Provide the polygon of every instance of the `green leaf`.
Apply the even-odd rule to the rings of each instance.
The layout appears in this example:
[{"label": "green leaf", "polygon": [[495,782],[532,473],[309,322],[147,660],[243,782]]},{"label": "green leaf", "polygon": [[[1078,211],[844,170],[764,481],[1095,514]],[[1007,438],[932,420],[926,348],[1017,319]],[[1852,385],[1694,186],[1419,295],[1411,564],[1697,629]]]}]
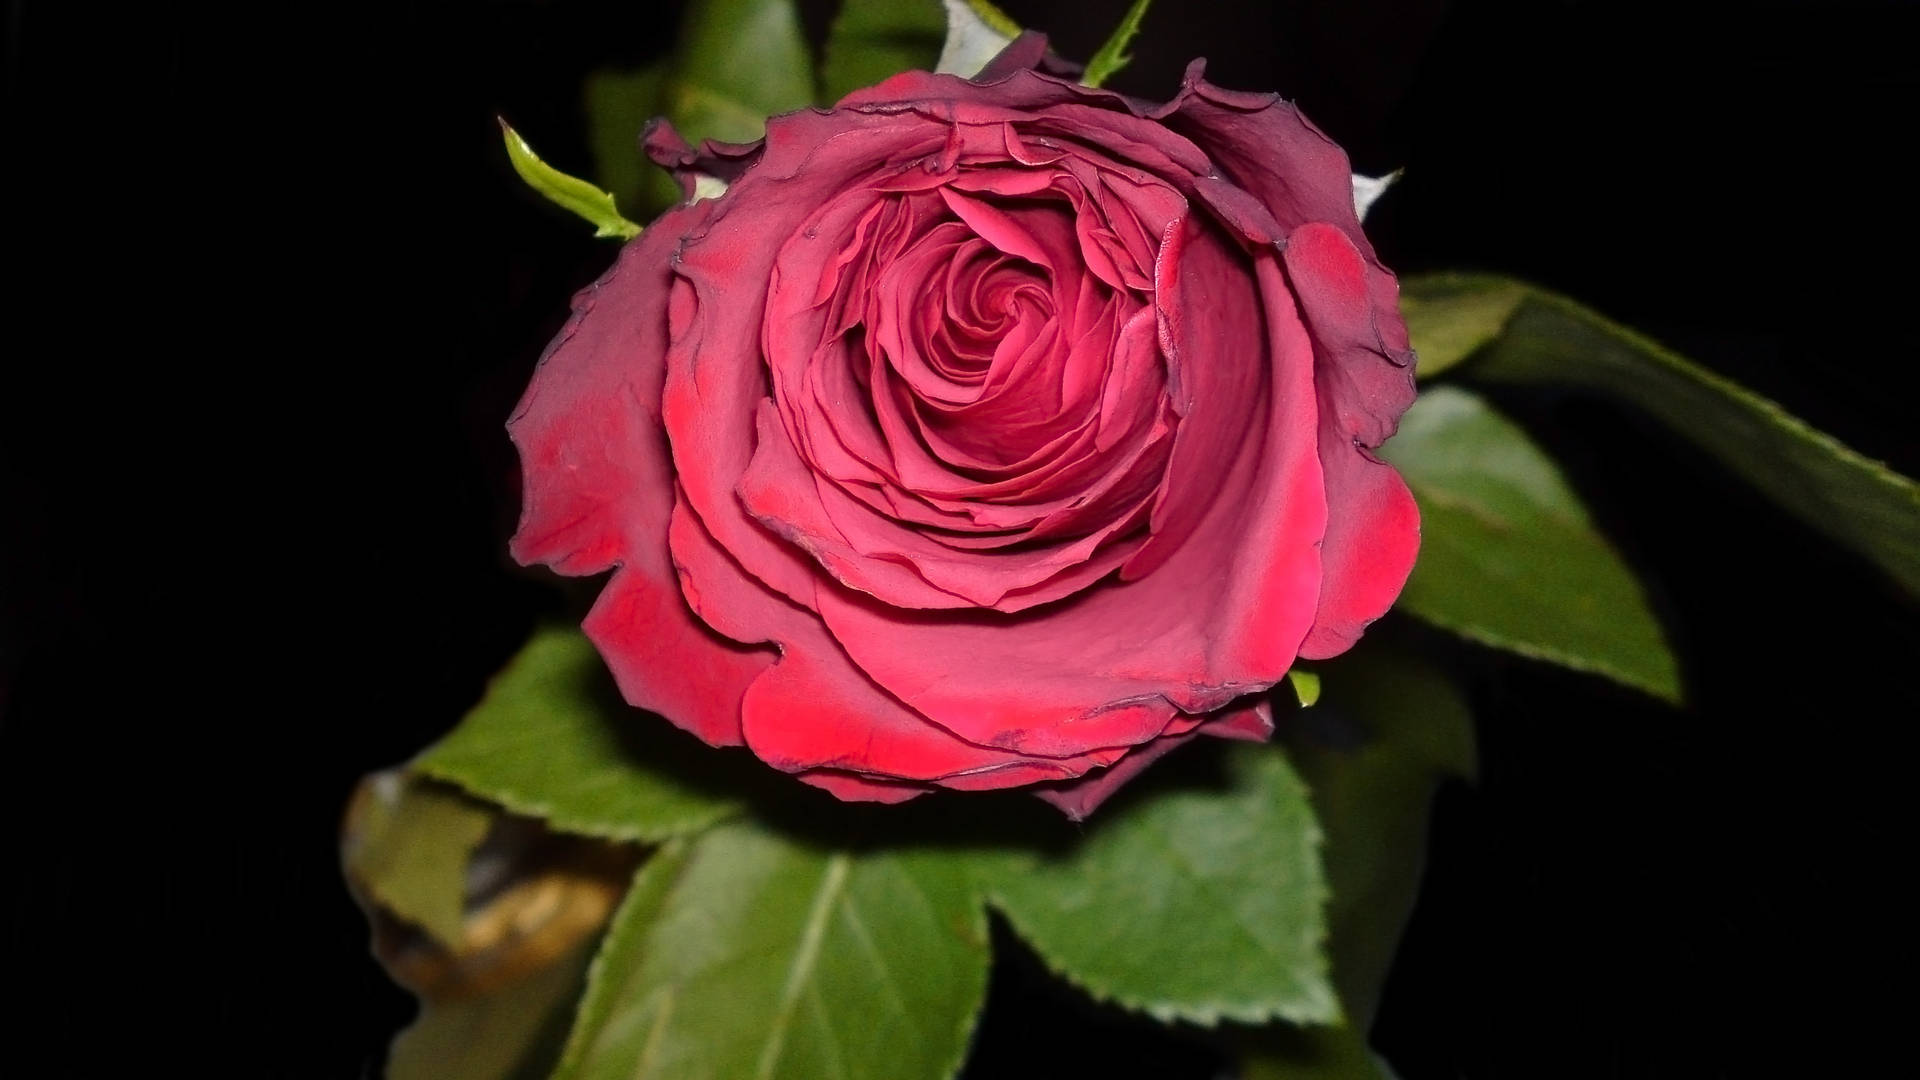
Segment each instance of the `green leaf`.
[{"label": "green leaf", "polygon": [[621,216],[612,195],[585,181],[558,171],[541,160],[517,132],[502,118],[499,122],[512,166],[523,181],[548,200],[596,225],[596,236],[630,239],[641,231],[641,227]]},{"label": "green leaf", "polygon": [[879,83],[890,76],[909,70],[933,71],[938,62],[946,32],[946,20],[940,0],[845,0],[832,24],[824,49],[822,67],[823,99],[831,104],[853,91]]},{"label": "green leaf", "polygon": [[1319,859],[1320,834],[1303,785],[1282,755],[1270,746],[1219,747],[1223,775],[1210,785],[1172,789],[1159,774],[1104,808],[1078,840],[1061,853],[1033,859],[986,880],[992,901],[1051,968],[1095,997],[1169,1021],[1186,1020],[1212,1026],[1223,1018],[1254,1023],[1279,1018],[1301,1023],[1330,1023],[1340,1016],[1323,955],[1325,884]]},{"label": "green leaf", "polygon": [[[1521,294],[1495,335],[1488,338],[1461,374],[1486,382],[1567,384],[1603,392],[1637,407],[1711,455],[1794,516],[1877,564],[1908,592],[1920,595],[1920,485],[1819,432],[1772,402],[1565,298],[1503,277],[1446,275],[1409,280],[1405,292],[1419,302],[1483,306],[1482,324],[1518,290]],[[1422,352],[1422,371],[1432,372]]]},{"label": "green leaf", "polygon": [[645,1079],[712,1080],[838,1077],[847,1080],[939,1080],[957,1071],[984,994],[989,951],[985,917],[967,876],[965,861],[935,850],[822,851],[742,822],[668,845],[647,862],[614,920],[555,1080]]},{"label": "green leaf", "polygon": [[1410,279],[1403,282],[1399,303],[1418,357],[1417,374],[1424,380],[1452,368],[1498,337],[1529,290],[1522,283],[1502,279],[1444,275]]},{"label": "green leaf", "polygon": [[1324,855],[1332,899],[1329,910],[1331,970],[1349,1023],[1337,1028],[1272,1028],[1253,1033],[1242,1043],[1245,1080],[1370,1080],[1390,1075],[1368,1047],[1366,1036],[1399,941],[1419,895],[1433,794],[1445,779],[1475,775],[1473,718],[1456,690],[1440,671],[1383,643],[1375,635],[1330,666],[1323,706],[1283,727],[1283,739],[1313,793],[1313,803],[1326,834]]},{"label": "green leaf", "polygon": [[1100,87],[1109,78],[1127,65],[1133,57],[1125,52],[1139,31],[1140,24],[1152,0],[1135,0],[1117,28],[1089,61],[1081,81],[1087,87]]},{"label": "green leaf", "polygon": [[1015,22],[987,0],[942,0],[947,16],[947,34],[937,62],[937,71],[971,78],[1020,34],[1021,30]]},{"label": "green leaf", "polygon": [[462,938],[467,862],[493,825],[493,812],[456,791],[390,771],[368,779],[357,796],[343,851],[344,870],[350,879],[393,915],[420,927],[443,944],[456,947]]},{"label": "green leaf", "polygon": [[594,160],[594,178],[606,187],[620,205],[629,206],[650,219],[680,199],[679,189],[668,174],[651,163],[640,148],[640,136],[647,123],[660,112],[660,100],[667,69],[660,63],[635,71],[598,70],[585,79],[583,90],[589,147]]},{"label": "green leaf", "polygon": [[592,935],[555,962],[503,988],[478,997],[423,1003],[417,1020],[396,1037],[390,1049],[386,1072],[387,1080],[544,1080],[557,1060],[584,984],[584,975],[599,937]]},{"label": "green leaf", "polygon": [[541,629],[490,685],[482,700],[453,732],[423,753],[413,766],[420,772],[456,784],[515,813],[540,818],[555,829],[611,839],[656,842],[703,829],[736,811],[737,805],[694,776],[715,753],[656,717],[621,703],[590,643],[576,629]]},{"label": "green leaf", "polygon": [[694,0],[683,17],[671,71],[662,86],[662,111],[692,144],[703,138],[740,142],[760,138],[768,116],[803,108],[813,103],[814,72],[794,0]]},{"label": "green leaf", "polygon": [[1611,678],[1673,702],[1680,698],[1677,667],[1636,578],[1600,534],[1550,459],[1515,425],[1474,394],[1455,387],[1437,387],[1422,393],[1382,453],[1403,472],[1423,515],[1421,552],[1398,605],[1412,614],[1486,644]]}]

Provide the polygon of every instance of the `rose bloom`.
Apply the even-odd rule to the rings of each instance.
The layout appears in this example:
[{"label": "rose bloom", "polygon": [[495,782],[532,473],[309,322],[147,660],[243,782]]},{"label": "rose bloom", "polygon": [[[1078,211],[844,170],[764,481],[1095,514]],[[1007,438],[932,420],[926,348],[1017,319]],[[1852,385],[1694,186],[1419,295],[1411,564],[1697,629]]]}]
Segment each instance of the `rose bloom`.
[{"label": "rose bloom", "polygon": [[1342,653],[1398,596],[1418,549],[1418,512],[1400,477],[1373,455],[1413,399],[1412,357],[1392,275],[1380,265],[1359,224],[1345,153],[1277,95],[1230,92],[1207,83],[1196,61],[1173,100],[1158,106],[1043,73],[1044,39],[1027,34],[973,79],[909,71],[824,109],[773,117],[760,143],[691,148],[659,122],[645,136],[648,153],[679,175],[690,200],[654,221],[576,302],[508,427],[523,459],[525,503],[512,554],[574,576],[615,570],[584,625],[627,698],[715,745],[735,745],[846,800],[900,801],[931,790],[1029,786],[1077,819],[1161,753],[1198,734],[1263,740],[1274,723],[1264,695],[1296,661]]}]

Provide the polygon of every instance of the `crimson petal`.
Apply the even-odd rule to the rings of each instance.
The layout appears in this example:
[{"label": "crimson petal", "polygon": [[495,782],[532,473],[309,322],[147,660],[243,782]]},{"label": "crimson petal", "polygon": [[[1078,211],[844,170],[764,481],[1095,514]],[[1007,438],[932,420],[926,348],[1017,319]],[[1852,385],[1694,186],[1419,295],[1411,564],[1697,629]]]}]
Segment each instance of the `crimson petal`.
[{"label": "crimson petal", "polygon": [[544,355],[507,428],[520,453],[525,478],[523,511],[510,551],[523,564],[543,563],[566,575],[587,575],[619,567],[587,620],[587,629],[631,704],[656,711],[715,746],[740,743],[739,705],[747,685],[774,660],[770,651],[729,642],[695,617],[682,598],[668,554],[667,533],[673,502],[673,477],[658,410],[665,352],[668,257],[681,232],[707,217],[706,203],[671,211],[624,249],[612,270],[575,297],[573,317]]}]

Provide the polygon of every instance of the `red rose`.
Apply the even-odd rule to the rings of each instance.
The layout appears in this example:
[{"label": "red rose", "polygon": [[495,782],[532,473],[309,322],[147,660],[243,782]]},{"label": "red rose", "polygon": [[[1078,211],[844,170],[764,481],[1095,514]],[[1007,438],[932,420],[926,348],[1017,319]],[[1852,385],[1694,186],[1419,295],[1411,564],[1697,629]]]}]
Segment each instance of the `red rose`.
[{"label": "red rose", "polygon": [[975,790],[1030,785],[1077,817],[1156,756],[1196,733],[1264,739],[1273,725],[1263,697],[1295,660],[1339,654],[1397,597],[1418,548],[1417,510],[1400,477],[1372,455],[1413,399],[1412,362],[1394,281],[1359,227],[1346,155],[1284,100],[1212,87],[1195,62],[1175,99],[1159,107],[1035,71],[1044,43],[1028,35],[972,80],[910,71],[824,109],[773,117],[761,143],[690,149],[664,125],[648,132],[649,153],[679,173],[691,198],[699,176],[727,182],[724,194],[672,208],[624,249],[612,271],[581,294],[509,426],[525,465],[525,505],[513,555],[575,576],[617,569],[584,625],[628,698],[716,745],[736,745],[843,798],[898,801],[935,788]]}]

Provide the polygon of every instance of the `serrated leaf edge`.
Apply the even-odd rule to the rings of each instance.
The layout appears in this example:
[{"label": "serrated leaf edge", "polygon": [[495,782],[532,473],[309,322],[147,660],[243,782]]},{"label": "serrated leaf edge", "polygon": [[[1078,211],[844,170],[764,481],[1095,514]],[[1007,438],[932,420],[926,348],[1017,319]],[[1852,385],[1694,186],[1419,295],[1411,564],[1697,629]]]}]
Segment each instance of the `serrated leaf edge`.
[{"label": "serrated leaf edge", "polygon": [[512,785],[482,785],[461,771],[427,759],[424,755],[408,767],[417,774],[456,785],[466,793],[520,815],[539,819],[558,831],[615,841],[660,844],[680,838],[693,836],[742,813],[743,808],[737,804],[723,804],[689,816],[685,823],[653,828],[642,825],[613,824],[556,810],[550,802],[527,794]]},{"label": "serrated leaf edge", "polygon": [[[1338,1026],[1346,1021],[1332,981],[1326,946],[1330,938],[1330,926],[1324,914],[1332,893],[1323,870],[1311,892],[1311,902],[1321,911],[1318,932],[1311,944],[1311,996],[1317,1000],[1304,1007],[1274,998],[1243,1003],[1206,1001],[1185,1004],[1149,1001],[1096,983],[1057,958],[988,881],[979,887],[991,908],[999,913],[1052,973],[1097,1001],[1146,1015],[1162,1023],[1189,1022],[1209,1029],[1217,1027],[1222,1020],[1256,1024],[1277,1019],[1303,1025]],[[1307,809],[1304,838],[1318,860],[1326,836],[1312,808],[1312,788],[1277,748],[1272,748],[1284,765],[1281,782],[1295,784]]]},{"label": "serrated leaf edge", "polygon": [[1773,421],[1831,452],[1834,456],[1865,471],[1879,481],[1920,505],[1920,484],[1882,462],[1857,451],[1833,435],[1809,423],[1770,398],[1679,353],[1669,347],[1567,296],[1531,284],[1520,283],[1530,294],[1527,298],[1594,326],[1658,360],[1675,372],[1721,391],[1764,414]]},{"label": "serrated leaf edge", "polygon": [[[1039,957],[1047,970],[1096,1001],[1146,1015],[1164,1024],[1187,1022],[1211,1029],[1226,1021],[1258,1024],[1278,1019],[1298,1024],[1337,1025],[1344,1020],[1337,997],[1333,992],[1324,947],[1328,937],[1324,922],[1314,948],[1313,996],[1316,1003],[1303,1007],[1275,999],[1245,1003],[1214,1001],[1179,1003],[1147,1000],[1105,987],[1084,976],[1052,954],[1049,946],[1038,939],[995,889],[987,891],[986,902],[1010,924],[1018,936]],[[1330,891],[1323,884],[1314,900],[1323,905],[1330,897]],[[1313,828],[1315,846],[1320,844],[1318,825]]]},{"label": "serrated leaf edge", "polygon": [[1548,663],[1586,674],[1600,676],[1618,684],[1647,694],[1668,704],[1679,706],[1685,703],[1684,684],[1679,675],[1677,659],[1658,620],[1650,620],[1658,633],[1663,654],[1674,662],[1675,682],[1672,687],[1664,687],[1622,671],[1607,663],[1589,660],[1553,649],[1513,640],[1477,627],[1435,616],[1402,604],[1399,609],[1416,619],[1479,644],[1528,659]]}]

